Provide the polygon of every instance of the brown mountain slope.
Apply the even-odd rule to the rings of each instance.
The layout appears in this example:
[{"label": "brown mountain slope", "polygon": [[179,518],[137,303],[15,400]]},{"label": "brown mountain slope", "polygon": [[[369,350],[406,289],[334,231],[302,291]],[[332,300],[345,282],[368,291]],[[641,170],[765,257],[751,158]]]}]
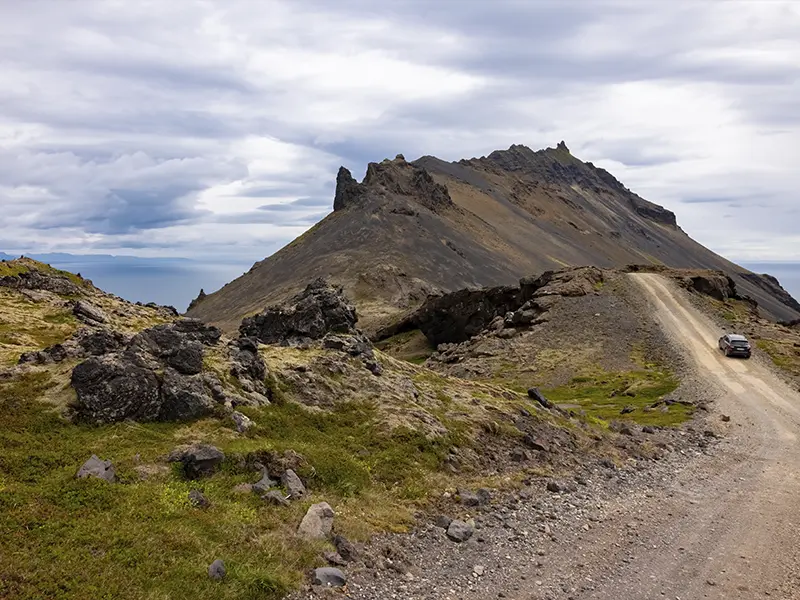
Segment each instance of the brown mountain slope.
[{"label": "brown mountain slope", "polygon": [[427,155],[410,164],[402,157],[369,164],[363,183],[357,183],[345,168],[339,170],[333,213],[275,254],[255,264],[248,273],[195,303],[188,313],[231,331],[237,327],[242,317],[300,290],[313,278],[323,276],[344,286],[359,308],[362,324],[368,331],[420,303],[430,292],[451,291],[462,287],[513,284],[520,277],[559,267],[587,265],[614,267],[632,263],[723,270],[734,278],[740,292],[756,299],[766,317],[788,320],[800,316],[800,307],[772,280],[755,275],[698,244],[677,226],[675,214],[632,193],[606,171],[572,156],[565,144],[535,152],[519,144],[481,158],[448,163]]}]

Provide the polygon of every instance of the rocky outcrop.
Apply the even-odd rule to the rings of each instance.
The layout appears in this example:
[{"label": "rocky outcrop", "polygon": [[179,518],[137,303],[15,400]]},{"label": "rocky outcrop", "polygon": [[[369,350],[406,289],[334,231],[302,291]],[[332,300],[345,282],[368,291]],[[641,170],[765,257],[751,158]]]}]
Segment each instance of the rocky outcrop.
[{"label": "rocky outcrop", "polygon": [[46,271],[40,270],[35,266],[34,261],[25,262],[24,270],[13,275],[0,276],[0,287],[8,287],[17,289],[38,290],[43,290],[63,296],[85,296],[87,289],[75,283],[66,273],[51,269]]},{"label": "rocky outcrop", "polygon": [[187,308],[187,312],[195,308],[207,296],[202,287],[197,297],[192,300]]},{"label": "rocky outcrop", "polygon": [[356,333],[355,325],[357,320],[356,310],[344,295],[342,288],[329,285],[324,279],[317,279],[308,285],[303,292],[295,296],[285,306],[270,306],[261,313],[244,319],[240,327],[240,336],[253,338],[264,344],[296,344],[304,341],[320,339],[329,333]]},{"label": "rocky outcrop", "polygon": [[195,443],[175,448],[168,456],[166,461],[180,463],[186,477],[190,479],[196,479],[205,476],[209,476],[218,470],[225,457],[224,453],[219,449],[214,446],[203,443]]},{"label": "rocky outcrop", "polygon": [[505,286],[477,289],[464,289],[452,293],[431,297],[414,313],[398,324],[379,332],[378,340],[406,330],[420,329],[433,345],[462,343],[483,331],[492,328],[498,331],[506,327],[527,327],[533,324],[548,310],[552,302],[547,297],[560,297],[581,296],[593,293],[603,281],[603,272],[593,266],[559,271],[548,271],[538,277],[523,278],[517,286]]},{"label": "rocky outcrop", "polygon": [[119,332],[107,329],[82,328],[66,341],[40,350],[23,353],[18,360],[20,364],[28,363],[37,364],[50,364],[60,362],[68,358],[84,358],[92,356],[99,356],[116,351],[123,347],[126,341],[126,336]]},{"label": "rocky outcrop", "polygon": [[77,420],[98,423],[110,423],[130,419],[138,421],[169,421],[194,419],[211,413],[216,403],[225,398],[201,374],[203,367],[204,347],[216,344],[220,337],[219,331],[194,320],[183,320],[147,329],[136,335],[124,346],[119,338],[111,332],[94,332],[80,339],[86,347],[98,350],[114,350],[90,358],[72,369],[71,383],[78,396],[72,409]]},{"label": "rocky outcrop", "polygon": [[352,176],[351,172],[342,165],[337,173],[336,182],[336,187],[333,205],[333,210],[338,211],[355,204],[365,195],[366,189],[357,182]]},{"label": "rocky outcrop", "polygon": [[785,290],[780,283],[777,278],[768,274],[744,273],[738,273],[741,277],[757,286],[772,296],[778,299],[784,305],[795,311],[800,312],[800,303]]}]

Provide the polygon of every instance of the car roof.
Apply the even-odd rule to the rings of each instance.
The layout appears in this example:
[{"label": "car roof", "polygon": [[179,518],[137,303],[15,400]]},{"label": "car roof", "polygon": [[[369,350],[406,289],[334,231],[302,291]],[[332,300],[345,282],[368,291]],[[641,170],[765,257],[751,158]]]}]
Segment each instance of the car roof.
[{"label": "car roof", "polygon": [[728,334],[729,339],[733,341],[747,341],[747,339],[745,336],[738,334]]}]

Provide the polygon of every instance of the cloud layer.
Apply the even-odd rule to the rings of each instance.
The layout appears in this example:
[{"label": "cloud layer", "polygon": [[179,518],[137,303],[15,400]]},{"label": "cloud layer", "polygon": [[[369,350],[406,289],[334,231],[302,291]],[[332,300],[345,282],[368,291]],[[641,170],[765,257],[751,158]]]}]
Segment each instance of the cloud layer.
[{"label": "cloud layer", "polygon": [[175,0],[171,2],[61,1],[0,4],[0,51],[4,85],[0,87],[0,248],[12,253],[54,251],[260,259],[295,237],[331,210],[335,170],[343,163],[359,175],[369,162],[402,152],[409,158],[430,153],[449,160],[482,155],[515,143],[544,148],[564,139],[574,154],[607,169],[642,196],[675,210],[683,228],[701,242],[735,259],[800,259],[800,171],[796,168],[800,157],[800,6],[795,2],[545,2],[438,2],[402,0],[379,6],[365,0],[324,1]]}]

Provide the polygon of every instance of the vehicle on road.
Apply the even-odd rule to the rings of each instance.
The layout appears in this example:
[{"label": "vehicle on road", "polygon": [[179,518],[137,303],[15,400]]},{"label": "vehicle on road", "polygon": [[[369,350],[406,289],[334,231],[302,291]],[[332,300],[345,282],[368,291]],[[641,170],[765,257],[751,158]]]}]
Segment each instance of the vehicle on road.
[{"label": "vehicle on road", "polygon": [[750,358],[751,354],[751,345],[745,336],[737,334],[726,334],[720,338],[718,343],[720,350],[722,350],[727,357],[737,357]]}]

